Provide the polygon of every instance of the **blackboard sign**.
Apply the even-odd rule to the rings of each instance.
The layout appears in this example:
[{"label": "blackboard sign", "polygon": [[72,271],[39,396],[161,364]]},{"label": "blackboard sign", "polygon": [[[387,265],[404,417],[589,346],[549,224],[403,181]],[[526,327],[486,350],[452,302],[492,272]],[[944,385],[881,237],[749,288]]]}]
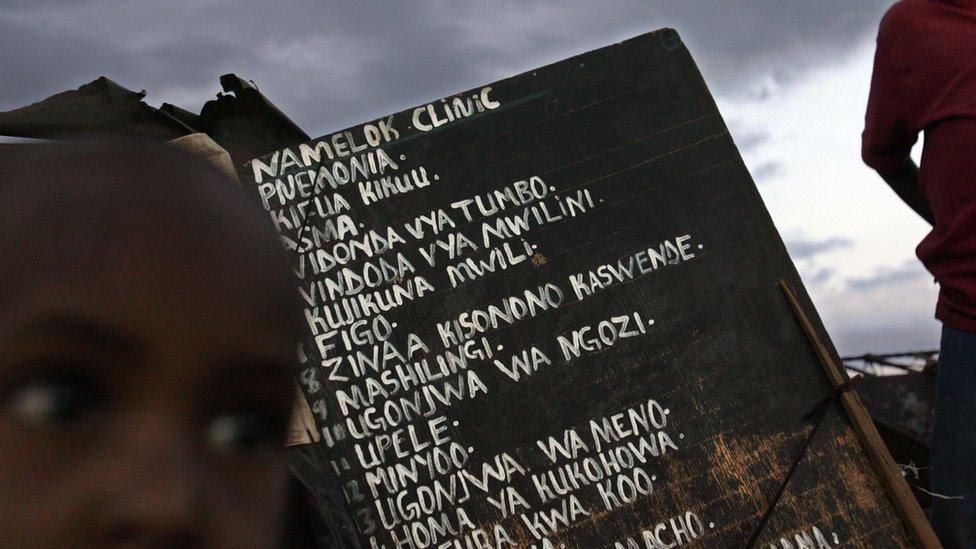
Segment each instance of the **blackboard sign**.
[{"label": "blackboard sign", "polygon": [[[896,504],[854,427],[809,338],[828,341],[743,162],[691,57],[674,30],[666,29],[385,117],[249,162],[242,167],[242,179],[266,208],[293,255],[308,327],[300,380],[318,424],[321,465],[336,472],[365,547],[578,547],[653,548],[695,544],[717,547],[892,547],[913,545],[903,505]],[[813,331],[806,335],[779,281],[799,294],[796,304],[813,318]]]}]

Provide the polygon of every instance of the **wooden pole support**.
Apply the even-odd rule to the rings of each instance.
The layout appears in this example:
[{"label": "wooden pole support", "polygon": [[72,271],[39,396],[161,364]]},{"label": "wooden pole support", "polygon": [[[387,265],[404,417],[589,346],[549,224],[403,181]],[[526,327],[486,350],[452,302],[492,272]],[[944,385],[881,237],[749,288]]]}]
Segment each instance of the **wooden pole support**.
[{"label": "wooden pole support", "polygon": [[[843,391],[840,396],[842,404],[865,451],[914,539],[920,547],[927,549],[940,549],[942,546],[923,511],[920,507],[881,438],[871,418],[857,396],[853,391]],[[817,333],[792,289],[785,280],[780,280],[779,285],[791,305],[793,312],[825,370],[828,377],[835,388],[840,387],[848,381],[847,375],[834,359],[827,347]]]}]

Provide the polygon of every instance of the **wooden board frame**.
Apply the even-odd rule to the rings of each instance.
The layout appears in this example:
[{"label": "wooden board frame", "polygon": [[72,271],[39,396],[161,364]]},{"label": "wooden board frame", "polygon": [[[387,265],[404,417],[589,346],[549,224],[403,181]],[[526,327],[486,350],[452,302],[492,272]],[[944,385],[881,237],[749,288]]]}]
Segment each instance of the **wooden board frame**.
[{"label": "wooden board frame", "polygon": [[820,360],[827,376],[836,389],[840,391],[838,395],[851,422],[864,448],[888,492],[909,528],[912,535],[919,547],[927,549],[938,549],[942,546],[931,525],[903,477],[898,466],[892,458],[870,416],[855,392],[847,390],[851,381],[845,370],[839,366],[833,354],[822,340],[805,312],[795,293],[785,280],[780,280],[779,285],[787,299],[803,331]]}]

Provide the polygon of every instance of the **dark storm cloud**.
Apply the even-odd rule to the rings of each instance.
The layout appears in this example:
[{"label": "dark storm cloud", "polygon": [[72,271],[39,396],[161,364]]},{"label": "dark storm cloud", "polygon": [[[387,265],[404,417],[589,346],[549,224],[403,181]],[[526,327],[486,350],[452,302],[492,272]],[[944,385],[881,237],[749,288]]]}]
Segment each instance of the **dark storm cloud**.
[{"label": "dark storm cloud", "polygon": [[848,248],[854,243],[850,240],[845,238],[835,237],[820,240],[801,238],[794,238],[787,241],[786,246],[792,259],[795,261],[812,259],[821,254],[838,249]]},{"label": "dark storm cloud", "polygon": [[924,278],[932,278],[923,268],[920,263],[914,261],[910,261],[899,267],[888,269],[883,269],[871,276],[860,278],[852,278],[847,280],[847,285],[849,289],[860,291],[869,291],[888,286],[896,285]]},{"label": "dark storm cloud", "polygon": [[217,91],[217,76],[232,71],[253,81],[288,114],[313,135],[478,85],[663,26],[673,26],[681,32],[715,91],[723,95],[763,93],[763,80],[783,85],[813,66],[835,62],[872,33],[889,0],[741,0],[737,1],[687,0],[612,2],[377,2],[357,1],[329,3],[317,0],[241,3],[213,0],[196,2],[7,0],[0,9],[0,45],[4,52],[0,65],[0,110],[15,107],[81,84],[103,74],[132,89],[149,89],[151,102],[174,101],[196,109]]},{"label": "dark storm cloud", "polygon": [[831,338],[841,356],[853,356],[871,353],[902,352],[913,352],[938,348],[941,325],[933,320],[929,319],[921,319],[913,326],[889,326],[865,329],[842,329],[831,332]]},{"label": "dark storm cloud", "polygon": [[770,135],[768,131],[764,129],[751,129],[744,127],[742,122],[738,121],[730,121],[728,123],[738,149],[743,153],[750,152],[770,140]]},{"label": "dark storm cloud", "polygon": [[[62,33],[57,40],[37,40],[37,30],[33,25],[20,22],[10,22],[0,19],[0,51],[4,52],[0,60],[4,77],[0,81],[0,110],[35,101],[68,87],[75,87],[92,79],[92,59],[98,59],[106,66],[121,72],[131,71],[136,61],[122,51],[83,33]],[[29,51],[25,51],[25,45],[29,45]]]},{"label": "dark storm cloud", "polygon": [[759,164],[750,170],[754,179],[759,182],[765,182],[779,175],[784,172],[784,166],[783,162],[777,161],[767,161]]},{"label": "dark storm cloud", "polygon": [[821,268],[808,272],[801,273],[801,276],[804,283],[809,286],[816,286],[821,285],[829,281],[837,271],[833,268],[825,267],[826,268]]}]

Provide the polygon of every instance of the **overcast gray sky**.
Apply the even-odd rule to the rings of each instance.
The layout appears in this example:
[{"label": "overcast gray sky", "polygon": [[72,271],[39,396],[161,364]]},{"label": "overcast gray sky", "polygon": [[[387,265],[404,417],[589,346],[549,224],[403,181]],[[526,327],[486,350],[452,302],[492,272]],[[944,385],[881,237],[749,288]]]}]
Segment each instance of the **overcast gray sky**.
[{"label": "overcast gray sky", "polygon": [[858,159],[858,149],[877,24],[891,0],[808,0],[482,1],[378,2],[175,0],[105,1],[0,0],[0,111],[14,108],[105,75],[131,89],[147,89],[149,103],[171,102],[196,111],[219,90],[218,76],[231,71],[250,80],[313,137],[665,26],[677,28],[702,69],[801,272],[842,353],[937,348],[938,325],[931,318],[936,289],[913,257],[913,248],[926,229]]}]

